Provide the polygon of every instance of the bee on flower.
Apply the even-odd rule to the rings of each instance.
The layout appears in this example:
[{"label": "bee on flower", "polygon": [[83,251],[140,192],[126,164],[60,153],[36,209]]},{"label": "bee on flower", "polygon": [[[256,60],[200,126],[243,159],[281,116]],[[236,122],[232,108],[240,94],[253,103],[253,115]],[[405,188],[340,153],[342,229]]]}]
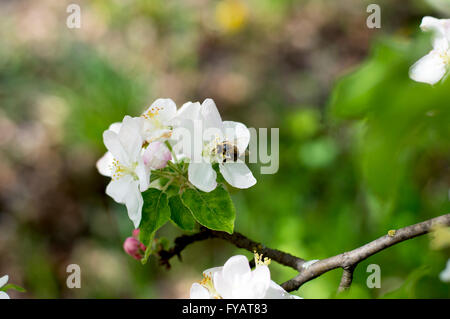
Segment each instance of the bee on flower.
[{"label": "bee on flower", "polygon": [[[106,188],[106,193],[118,203],[126,205],[129,217],[135,228],[139,227],[142,217],[142,210],[144,203],[142,193],[149,189],[151,175],[158,173],[158,177],[168,177],[170,181],[187,181],[189,185],[177,185],[185,187],[195,187],[202,191],[209,192],[215,189],[217,185],[216,179],[217,175],[212,165],[217,163],[221,174],[230,185],[237,188],[247,188],[252,186],[257,182],[248,167],[241,159],[248,145],[250,138],[250,132],[244,124],[236,122],[222,120],[213,100],[207,98],[202,104],[198,103],[186,102],[178,111],[175,103],[170,99],[157,99],[138,117],[125,116],[121,123],[113,123],[103,134],[103,140],[107,150],[106,154],[96,163],[99,173],[112,179]],[[178,140],[173,136],[178,132],[186,133],[184,137],[195,148],[185,147],[178,147]],[[207,134],[196,135],[195,129],[196,125]],[[171,172],[160,172],[168,165],[172,168]]]}]

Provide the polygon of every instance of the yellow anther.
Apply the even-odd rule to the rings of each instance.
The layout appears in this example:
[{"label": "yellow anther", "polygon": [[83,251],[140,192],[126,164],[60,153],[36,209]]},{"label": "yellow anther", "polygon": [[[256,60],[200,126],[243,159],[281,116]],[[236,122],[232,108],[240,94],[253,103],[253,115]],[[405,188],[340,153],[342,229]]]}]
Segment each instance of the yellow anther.
[{"label": "yellow anther", "polygon": [[214,287],[211,275],[209,274],[205,274],[204,272],[203,277],[203,279],[199,282],[202,286],[206,288],[215,299],[222,299],[222,298],[218,293]]},{"label": "yellow anther", "polygon": [[266,266],[270,265],[271,261],[271,259],[267,257],[264,257],[264,259],[262,254],[258,254],[255,249],[254,253],[255,265],[258,266]]},{"label": "yellow anther", "polygon": [[119,179],[119,178],[123,177],[126,171],[126,168],[119,163],[118,160],[114,159],[111,166],[112,175],[112,179],[115,180]]},{"label": "yellow anther", "polygon": [[142,114],[142,118],[143,117],[146,119],[150,119],[158,115],[160,110],[163,109],[157,106],[154,106],[150,108],[146,113]]}]

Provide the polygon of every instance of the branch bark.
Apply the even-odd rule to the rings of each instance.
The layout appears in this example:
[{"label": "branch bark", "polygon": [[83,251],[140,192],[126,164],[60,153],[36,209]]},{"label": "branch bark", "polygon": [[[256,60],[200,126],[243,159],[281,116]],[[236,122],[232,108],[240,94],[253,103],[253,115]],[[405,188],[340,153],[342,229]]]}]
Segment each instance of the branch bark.
[{"label": "branch bark", "polygon": [[195,242],[215,238],[221,239],[229,242],[239,248],[245,249],[251,252],[255,251],[281,264],[292,268],[299,271],[299,275],[281,285],[288,292],[296,290],[305,283],[327,272],[337,268],[343,268],[343,273],[338,291],[343,291],[349,288],[352,282],[354,269],[360,262],[381,251],[396,244],[430,232],[436,225],[450,226],[450,214],[446,214],[417,224],[398,229],[389,231],[387,235],[381,237],[358,248],[335,256],[318,261],[308,266],[303,267],[306,261],[301,258],[279,250],[266,247],[260,243],[254,241],[237,232],[230,234],[223,232],[210,230],[203,227],[198,233],[190,235],[184,235],[175,239],[175,245],[168,250],[159,250],[160,263],[169,267],[171,266],[169,262],[172,257],[177,256],[181,259],[181,253],[186,247]]},{"label": "branch bark", "polygon": [[446,214],[420,223],[402,228],[395,231],[390,231],[389,234],[379,238],[363,246],[348,252],[343,253],[326,259],[321,260],[313,264],[306,269],[302,270],[296,277],[282,284],[283,288],[288,291],[293,291],[298,289],[305,283],[331,270],[338,268],[342,268],[347,271],[341,281],[344,288],[351,283],[351,277],[348,271],[351,267],[355,268],[357,264],[371,256],[387,248],[404,241],[427,233],[431,231],[433,227],[437,225],[450,226],[450,214]]},{"label": "branch bark", "polygon": [[342,292],[349,289],[351,285],[353,280],[353,276],[354,270],[356,267],[356,265],[343,270],[343,275],[342,273],[341,281],[339,285],[338,292]]},{"label": "branch bark", "polygon": [[230,234],[223,232],[210,230],[203,227],[199,232],[191,235],[184,235],[175,239],[175,244],[171,249],[159,251],[160,263],[169,267],[170,267],[169,261],[172,257],[177,256],[181,259],[181,252],[189,245],[195,242],[213,238],[221,239],[231,243],[237,247],[245,249],[253,253],[255,251],[281,264],[292,268],[298,271],[300,271],[305,260],[303,259],[281,251],[276,249],[269,248],[260,243],[256,242],[237,232]]}]

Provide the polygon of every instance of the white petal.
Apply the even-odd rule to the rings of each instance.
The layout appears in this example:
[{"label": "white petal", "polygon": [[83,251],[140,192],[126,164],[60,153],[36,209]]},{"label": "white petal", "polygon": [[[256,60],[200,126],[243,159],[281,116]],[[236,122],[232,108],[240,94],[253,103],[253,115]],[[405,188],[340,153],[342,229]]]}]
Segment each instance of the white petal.
[{"label": "white petal", "polygon": [[415,80],[414,81],[426,83],[433,85],[440,81],[446,72],[446,66],[443,60],[436,51],[431,51],[430,53],[423,57],[412,66],[409,73],[411,79]]},{"label": "white petal", "polygon": [[201,110],[200,110],[203,121],[204,127],[204,129],[213,128],[214,128],[218,129],[222,131],[223,129],[222,119],[214,102],[212,99],[205,99],[201,106]]},{"label": "white petal", "polygon": [[130,187],[127,194],[125,196],[124,201],[128,212],[128,216],[133,223],[135,228],[138,228],[141,220],[142,214],[143,200],[142,195],[138,188],[138,181],[134,181],[133,187]]},{"label": "white petal", "polygon": [[440,33],[442,33],[444,32],[443,25],[440,19],[435,18],[430,16],[427,16],[423,17],[420,27],[423,31],[432,31]]},{"label": "white petal", "polygon": [[110,130],[108,130],[103,133],[103,137],[104,143],[109,152],[111,152],[114,158],[118,160],[121,164],[129,166],[131,164],[128,155],[125,150],[120,141],[119,138],[118,134]]},{"label": "white petal", "polygon": [[121,178],[111,180],[106,189],[106,194],[114,199],[117,203],[121,203],[121,204],[125,203],[125,198],[130,189],[134,187],[135,183],[134,178],[130,175],[126,175],[122,177],[119,177]]},{"label": "white petal", "polygon": [[222,272],[224,279],[228,281],[233,282],[236,277],[241,276],[247,275],[251,273],[251,270],[248,259],[245,256],[241,255],[237,255],[228,259],[226,263],[224,264]]},{"label": "white petal", "polygon": [[264,297],[266,294],[266,292],[269,287],[271,282],[270,277],[270,271],[268,267],[266,266],[257,266],[252,272],[251,280],[252,292],[253,296],[252,297],[256,299],[260,299]]},{"label": "white petal", "polygon": [[206,275],[213,277],[213,275],[217,272],[219,272],[223,270],[223,267],[212,267],[214,268],[210,268],[204,271],[203,274]]},{"label": "white petal", "polygon": [[217,292],[221,297],[225,299],[229,299],[233,298],[233,294],[232,283],[225,279],[222,272],[219,271],[214,273],[213,280],[214,287]]},{"label": "white petal", "polygon": [[142,159],[140,159],[137,166],[136,167],[135,172],[139,179],[139,189],[142,193],[148,189],[150,181],[150,168],[145,165]]},{"label": "white petal", "polygon": [[200,163],[190,163],[188,170],[188,177],[190,182],[199,189],[205,192],[209,192],[215,189],[217,185],[216,179],[217,175],[215,171],[212,167],[211,163],[202,162]]},{"label": "white petal", "polygon": [[243,124],[239,122],[228,121],[224,121],[223,123],[225,136],[228,141],[234,143],[238,148],[240,156],[245,152],[250,140],[250,132],[247,127]]},{"label": "white petal", "polygon": [[178,154],[182,154],[187,157],[196,161],[194,162],[199,162],[202,158],[203,138],[202,133],[202,121],[198,119],[193,120],[189,119],[180,119],[179,124],[176,128],[174,128],[172,136],[174,144],[173,147],[174,151]]},{"label": "white petal", "polygon": [[114,122],[116,123],[113,123],[109,126],[108,130],[110,130],[118,134],[122,125],[122,123],[120,122]]},{"label": "white petal", "polygon": [[114,158],[111,152],[108,151],[97,161],[96,166],[100,174],[109,177],[111,177],[112,173],[112,166]]},{"label": "white petal", "polygon": [[143,123],[143,119],[139,117],[133,118],[129,116],[125,116],[118,136],[121,143],[124,149],[127,154],[131,164],[137,161],[141,151],[143,142],[143,139],[141,135]]},{"label": "white petal", "polygon": [[450,35],[450,19],[439,19],[427,16],[422,19],[422,22],[420,26],[423,31],[430,31],[434,32],[433,43],[433,48],[446,51],[449,47]]},{"label": "white petal", "polygon": [[8,281],[9,280],[9,276],[7,275],[5,275],[1,277],[0,280],[0,288],[4,286]]},{"label": "white petal", "polygon": [[171,120],[176,116],[177,110],[175,102],[171,99],[167,98],[160,98],[156,100],[152,103],[152,104],[144,113],[144,114],[149,112],[154,113],[157,109],[157,115],[155,116],[158,116],[162,122],[167,122]]},{"label": "white petal", "polygon": [[221,173],[225,179],[231,186],[242,189],[248,188],[256,184],[256,180],[250,170],[245,163],[239,161],[237,162],[228,162],[219,164],[219,168]]},{"label": "white petal", "polygon": [[209,293],[208,289],[197,283],[193,283],[190,290],[190,299],[211,299],[210,293]]},{"label": "white petal", "polygon": [[191,103],[193,102],[188,102],[183,104],[181,108],[177,111],[176,120],[177,123],[181,121],[182,120],[192,120],[199,119],[200,115],[200,110],[201,106],[199,102]]},{"label": "white petal", "polygon": [[303,298],[293,295],[292,295],[285,291],[282,287],[275,283],[276,282],[271,281],[269,286],[264,297],[262,298],[267,299],[301,299]]},{"label": "white petal", "polygon": [[9,295],[6,293],[2,291],[0,291],[0,299],[10,299]]}]

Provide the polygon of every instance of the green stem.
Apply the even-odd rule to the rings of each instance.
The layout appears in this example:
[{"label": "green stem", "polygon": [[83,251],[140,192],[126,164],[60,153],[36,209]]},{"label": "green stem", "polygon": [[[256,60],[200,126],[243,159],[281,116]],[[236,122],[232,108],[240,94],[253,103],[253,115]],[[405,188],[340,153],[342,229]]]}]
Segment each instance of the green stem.
[{"label": "green stem", "polygon": [[167,146],[170,151],[175,162],[178,162],[177,156],[176,156],[175,152],[174,152],[172,147],[168,141],[165,141],[165,145]]},{"label": "green stem", "polygon": [[169,161],[167,163],[168,166],[178,173],[183,176],[184,175],[182,171],[173,163]]},{"label": "green stem", "polygon": [[175,177],[171,177],[164,187],[161,189],[164,193],[173,181],[175,179],[173,178]]}]

